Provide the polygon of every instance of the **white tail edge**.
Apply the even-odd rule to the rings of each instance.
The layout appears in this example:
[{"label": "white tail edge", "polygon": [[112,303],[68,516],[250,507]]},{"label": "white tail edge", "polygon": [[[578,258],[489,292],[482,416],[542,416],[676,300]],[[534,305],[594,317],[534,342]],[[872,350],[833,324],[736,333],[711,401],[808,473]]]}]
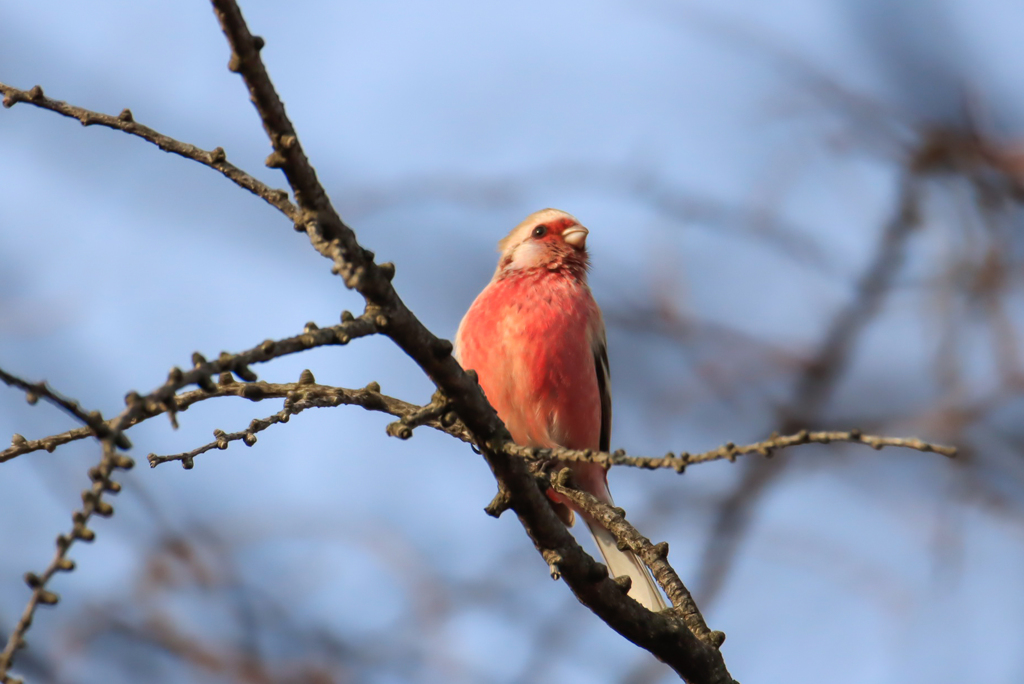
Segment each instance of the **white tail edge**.
[{"label": "white tail edge", "polygon": [[611,533],[597,522],[588,519],[589,515],[583,517],[613,578],[625,575],[631,577],[631,585],[628,595],[649,610],[656,612],[664,610],[667,606],[657,585],[648,569],[633,552],[620,550],[615,539]]}]

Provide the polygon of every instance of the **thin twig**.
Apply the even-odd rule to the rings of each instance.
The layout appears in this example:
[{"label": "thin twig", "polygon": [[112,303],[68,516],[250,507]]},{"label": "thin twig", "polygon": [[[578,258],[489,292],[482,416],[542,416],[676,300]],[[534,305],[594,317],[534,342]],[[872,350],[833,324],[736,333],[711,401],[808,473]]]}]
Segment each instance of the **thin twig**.
[{"label": "thin twig", "polygon": [[889,447],[897,447],[937,453],[950,458],[956,457],[957,447],[935,444],[912,438],[894,438],[863,434],[858,430],[809,432],[805,430],[794,434],[785,436],[774,435],[767,440],[740,446],[730,443],[702,453],[692,454],[684,452],[677,455],[670,452],[662,457],[628,456],[622,449],[611,453],[588,450],[574,450],[562,448],[548,449],[525,447],[511,443],[504,446],[505,452],[532,460],[542,460],[581,461],[597,463],[606,466],[628,466],[646,469],[668,468],[682,473],[688,465],[720,460],[734,460],[738,456],[754,454],[770,457],[778,450],[805,444],[828,444],[836,442],[863,444],[877,450]]},{"label": "thin twig", "polygon": [[[88,434],[92,434],[101,439],[109,435],[109,429],[107,425],[99,411],[86,412],[77,401],[66,397],[48,387],[45,382],[31,383],[6,372],[0,368],[0,380],[10,386],[25,390],[28,404],[34,404],[41,398],[58,407],[88,426]],[[131,449],[131,443],[122,435],[118,440],[116,445],[122,449]],[[18,439],[19,435],[15,435],[11,443],[25,442],[24,438]]]},{"label": "thin twig", "polygon": [[[367,410],[383,412],[402,419],[421,416],[425,408],[432,406],[423,407],[382,394],[377,383],[372,383],[363,389],[350,389],[314,384],[301,381],[297,383],[277,384],[260,382],[218,388],[217,394],[210,394],[205,397],[236,395],[255,401],[276,398],[285,398],[285,404],[282,410],[264,419],[254,419],[247,429],[232,433],[214,430],[214,441],[187,452],[164,456],[149,454],[150,467],[173,461],[181,461],[184,468],[191,469],[196,456],[215,449],[225,450],[230,442],[242,441],[249,447],[256,443],[256,434],[275,424],[288,422],[290,417],[310,408],[326,408],[347,405],[359,406]],[[425,425],[454,436],[467,442],[471,442],[471,436],[458,424],[445,425],[438,417],[419,421],[418,425]]]},{"label": "thin twig", "polygon": [[38,84],[26,92],[0,82],[0,91],[3,95],[3,106],[9,108],[18,103],[25,103],[78,120],[83,126],[96,125],[118,130],[145,139],[161,149],[198,162],[218,171],[237,185],[253,193],[279,210],[294,221],[298,220],[299,210],[289,201],[287,191],[271,188],[227,161],[225,151],[220,147],[207,151],[193,145],[179,141],[136,122],[131,111],[125,108],[117,117],[71,105],[66,102],[46,97]]},{"label": "thin twig", "polygon": [[11,442],[12,446],[0,451],[0,463],[7,461],[24,454],[42,450],[52,453],[58,446],[86,438],[94,434],[92,428],[77,428],[57,434],[34,440],[28,440],[19,434],[13,435]]},{"label": "thin twig", "polygon": [[31,404],[40,397],[56,405],[89,425],[89,433],[102,438],[103,454],[100,463],[88,472],[93,485],[82,492],[82,507],[73,513],[71,532],[56,537],[56,551],[51,561],[41,574],[27,572],[23,578],[32,592],[25,608],[0,654],[0,683],[11,684],[17,681],[9,676],[8,672],[16,651],[25,646],[25,635],[30,626],[39,605],[55,605],[59,600],[59,596],[47,588],[48,581],[59,571],[72,571],[75,563],[66,555],[76,540],[91,542],[96,534],[86,526],[93,514],[108,517],[113,514],[113,507],[101,498],[105,492],[117,493],[121,485],[110,478],[116,469],[130,469],[134,464],[133,460],[116,452],[119,445],[131,445],[118,430],[105,422],[99,412],[85,412],[78,403],[63,396],[49,388],[43,383],[30,383],[0,370],[0,378],[7,384],[25,390]]},{"label": "thin twig", "polygon": [[[123,429],[127,429],[139,423],[167,412],[183,411],[197,401],[218,396],[245,396],[245,392],[256,393],[256,389],[244,389],[257,379],[249,367],[252,364],[262,363],[284,356],[323,346],[345,345],[352,340],[376,333],[375,316],[365,314],[357,318],[345,311],[342,315],[343,323],[320,329],[313,323],[307,323],[304,333],[280,340],[268,340],[237,354],[221,353],[216,367],[208,364],[198,352],[193,355],[193,362],[202,361],[193,371],[191,383],[202,383],[206,388],[175,396],[172,401],[149,404],[142,413],[133,416]],[[12,446],[0,452],[0,463],[37,450],[54,451],[58,446],[93,435],[93,429],[79,428],[35,440],[26,440],[18,434],[13,437]],[[215,389],[211,376],[224,372],[233,372],[250,384],[237,386],[234,390],[224,389],[223,380]],[[100,429],[108,430],[112,421],[107,421]],[[171,374],[182,373],[179,368]]]}]

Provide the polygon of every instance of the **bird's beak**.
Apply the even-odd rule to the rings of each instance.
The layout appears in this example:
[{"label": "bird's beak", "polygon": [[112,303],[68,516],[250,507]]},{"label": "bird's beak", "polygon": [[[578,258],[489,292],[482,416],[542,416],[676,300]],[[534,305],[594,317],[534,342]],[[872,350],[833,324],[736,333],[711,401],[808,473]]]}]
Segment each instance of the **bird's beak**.
[{"label": "bird's beak", "polygon": [[585,242],[589,232],[585,227],[579,225],[575,225],[563,231],[562,236],[563,240],[568,244],[578,249],[583,249],[585,246]]}]

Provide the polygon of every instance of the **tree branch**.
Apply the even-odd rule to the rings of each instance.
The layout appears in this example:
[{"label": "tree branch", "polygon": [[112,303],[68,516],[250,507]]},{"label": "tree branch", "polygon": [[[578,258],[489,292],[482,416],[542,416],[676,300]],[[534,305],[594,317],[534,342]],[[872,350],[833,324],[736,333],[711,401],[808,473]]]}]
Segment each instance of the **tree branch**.
[{"label": "tree branch", "polygon": [[[259,389],[251,389],[258,377],[248,366],[322,346],[347,345],[351,340],[377,333],[375,316],[364,314],[357,318],[345,310],[340,324],[321,329],[311,322],[307,323],[302,334],[279,340],[267,340],[256,346],[236,354],[221,353],[216,364],[209,364],[200,353],[194,353],[192,359],[195,366],[189,384],[200,384],[199,390],[175,396],[163,403],[147,405],[143,412],[135,416],[121,429],[127,429],[143,421],[169,411],[173,414],[185,410],[193,404],[207,398],[232,395],[250,398],[259,393]],[[93,435],[93,428],[81,428],[31,441],[16,433],[12,439],[12,446],[0,452],[0,463],[23,454],[44,449],[50,453],[60,445]],[[249,383],[230,389],[224,388],[234,382],[231,372]],[[25,384],[22,388],[41,397],[38,386]],[[98,428],[107,431],[113,421],[108,421]],[[214,385],[212,377],[220,373],[219,385]],[[182,373],[179,368],[171,370],[171,375]],[[133,393],[128,393],[127,402]]]},{"label": "tree branch", "polygon": [[[857,278],[854,295],[832,318],[810,363],[806,364],[795,384],[792,400],[780,410],[782,433],[793,432],[815,422],[829,402],[850,360],[856,342],[877,315],[903,264],[907,242],[920,224],[921,180],[912,168],[902,174],[893,213],[886,222],[880,241],[871,259]],[[703,554],[698,582],[706,601],[717,595],[734,560],[744,533],[748,529],[755,508],[769,487],[783,472],[783,466],[754,461],[747,464],[740,479],[721,505]]]},{"label": "tree branch", "polygon": [[[38,605],[53,605],[60,599],[45,587],[56,572],[72,570],[75,564],[66,554],[76,540],[92,541],[96,534],[86,526],[94,513],[104,517],[114,514],[112,506],[102,499],[105,492],[120,492],[121,484],[111,479],[115,470],[132,468],[133,460],[117,453],[117,445],[128,443],[122,432],[140,421],[162,412],[168,412],[174,424],[176,412],[187,408],[190,404],[217,393],[218,389],[211,377],[218,374],[222,390],[245,396],[251,386],[236,383],[230,373],[254,383],[258,378],[248,365],[319,346],[347,344],[351,339],[376,332],[376,318],[365,314],[357,319],[345,311],[342,324],[324,330],[308,323],[303,334],[279,342],[268,340],[253,348],[237,354],[222,353],[218,360],[209,362],[197,352],[193,356],[194,368],[188,371],[173,367],[162,387],[144,397],[132,391],[125,398],[127,408],[113,420],[105,422],[98,413],[87,414],[74,402],[58,395],[43,384],[32,384],[1,371],[4,381],[28,392],[32,396],[43,397],[79,417],[90,421],[90,433],[102,434],[103,454],[98,465],[88,472],[93,485],[82,493],[83,507],[73,513],[72,532],[57,537],[57,552],[42,574],[28,573],[24,578],[33,592],[23,613],[0,654],[0,682],[7,684],[13,680],[8,674],[15,652],[24,646],[24,637],[31,624]],[[179,401],[176,391],[190,383],[200,387],[187,401]]]},{"label": "tree branch", "polygon": [[86,526],[93,514],[108,517],[113,514],[113,507],[101,498],[105,492],[120,492],[120,484],[111,479],[114,469],[131,469],[135,463],[131,459],[116,453],[117,445],[131,445],[120,431],[106,423],[98,411],[86,413],[77,402],[66,398],[41,383],[29,383],[0,370],[0,378],[7,384],[25,390],[31,404],[41,397],[63,409],[89,426],[89,432],[102,439],[104,447],[100,464],[89,471],[92,487],[82,491],[83,506],[72,514],[73,526],[69,534],[60,534],[56,540],[56,553],[41,575],[30,572],[25,574],[24,578],[32,593],[26,606],[0,654],[0,683],[9,684],[16,682],[7,674],[16,651],[25,646],[25,635],[31,624],[38,605],[55,605],[59,600],[59,595],[47,589],[47,584],[57,572],[74,570],[74,562],[67,557],[67,552],[77,539],[90,542],[95,538],[94,532]]},{"label": "tree branch", "polygon": [[42,88],[37,85],[26,92],[0,82],[0,91],[3,95],[3,106],[8,109],[18,103],[27,103],[80,121],[83,126],[97,125],[122,131],[149,141],[161,149],[198,162],[216,170],[236,184],[258,196],[293,220],[297,221],[298,211],[289,200],[285,190],[273,189],[226,161],[226,152],[220,147],[207,151],[193,145],[179,141],[136,122],[130,110],[125,108],[117,117],[96,112],[45,97]]},{"label": "tree branch", "polygon": [[[88,426],[88,434],[92,434],[101,439],[107,436],[111,432],[99,411],[86,412],[76,401],[68,398],[49,388],[45,382],[35,383],[28,382],[6,372],[0,367],[0,380],[9,386],[16,387],[25,391],[28,404],[35,405],[40,397],[60,408]],[[122,435],[118,437],[117,446],[123,449],[131,449],[131,442]],[[23,437],[16,434],[12,439],[12,444],[25,441]]]},{"label": "tree branch", "polygon": [[725,459],[733,461],[740,455],[757,454],[771,458],[777,450],[805,444],[826,444],[842,442],[863,444],[877,450],[887,447],[898,447],[937,453],[950,458],[956,457],[956,447],[935,444],[912,438],[892,438],[863,434],[857,429],[848,431],[827,431],[809,432],[804,430],[792,435],[784,436],[774,435],[766,440],[742,446],[728,443],[710,451],[694,454],[683,452],[677,455],[670,452],[662,457],[628,456],[623,449],[611,453],[588,450],[574,450],[562,448],[541,449],[509,443],[503,447],[506,453],[531,460],[581,461],[598,463],[607,467],[616,466],[628,466],[646,469],[669,468],[681,473],[689,465]]},{"label": "tree branch", "polygon": [[681,620],[651,613],[629,598],[598,564],[583,551],[555,513],[523,460],[501,451],[511,437],[483,395],[473,374],[465,373],[451,355],[452,343],[434,337],[403,303],[391,285],[394,265],[375,265],[372,253],[364,250],[332,206],[304,152],[258,54],[265,42],[250,33],[234,0],[213,0],[213,6],[233,52],[228,67],[242,75],[274,150],[267,162],[285,173],[303,215],[302,224],[316,250],[334,262],[334,271],[342,276],[346,285],[362,294],[371,308],[379,309],[378,326],[416,362],[449,399],[454,410],[471,432],[500,484],[508,492],[510,504],[546,561],[556,566],[579,599],[621,635],[657,655],[688,680],[695,682],[732,682],[719,650],[697,639]]},{"label": "tree branch", "polygon": [[[540,459],[544,454],[515,445],[477,384],[475,374],[465,372],[452,357],[452,343],[435,337],[409,310],[391,285],[395,266],[375,263],[334,209],[305,154],[258,54],[264,41],[250,33],[234,0],[211,0],[233,53],[228,68],[241,74],[273,147],[266,165],[283,170],[298,204],[292,205],[283,191],[271,189],[226,162],[222,148],[209,152],[172,139],[134,122],[128,109],[115,118],[46,98],[38,86],[26,92],[0,84],[6,107],[22,101],[92,124],[115,128],[143,138],[164,149],[212,167],[282,211],[333,264],[333,270],[366,299],[366,313],[327,330],[308,327],[305,334],[280,341],[269,340],[239,355],[223,354],[212,363],[195,353],[191,370],[172,369],[165,383],[144,397],[132,391],[126,398],[126,410],[108,422],[44,387],[15,379],[32,396],[44,396],[86,421],[90,428],[29,442],[16,436],[10,449],[0,452],[0,461],[95,433],[103,442],[103,458],[90,473],[94,488],[83,493],[83,508],[75,513],[72,533],[58,538],[58,552],[43,576],[26,576],[34,594],[0,658],[0,676],[8,682],[7,670],[39,603],[54,603],[58,599],[44,587],[54,572],[74,566],[65,554],[75,539],[91,540],[95,535],[85,526],[92,514],[108,515],[113,512],[101,495],[121,487],[110,478],[115,469],[131,467],[131,460],[117,454],[116,447],[128,445],[123,431],[161,412],[172,416],[196,402],[219,396],[240,396],[253,400],[284,397],[285,408],[270,417],[252,422],[247,430],[229,434],[218,431],[216,441],[180,455],[150,458],[152,466],[175,459],[190,468],[196,455],[238,440],[255,443],[255,434],[307,408],[351,404],[397,416],[388,433],[405,439],[417,425],[430,425],[478,445],[498,481],[501,503],[514,510],[542,556],[568,583],[578,598],[618,633],[656,655],[691,682],[732,683],[718,648],[724,635],[709,630],[687,590],[668,562],[666,544],[652,544],[624,520],[623,513],[571,488],[561,479],[553,485],[533,472],[527,458]],[[344,344],[354,337],[376,332],[387,335],[420,366],[440,390],[432,402],[423,408],[382,395],[374,385],[359,391],[319,386],[306,370],[297,383],[280,384],[258,383],[249,365],[324,344]],[[603,566],[585,553],[555,514],[544,492],[550,484],[611,528],[619,540],[640,554],[669,594],[679,612],[651,613],[629,598]],[[749,453],[769,454],[775,449],[811,442],[850,441],[875,446],[902,446],[949,454],[951,449],[922,442],[868,436],[853,431],[808,433],[777,437],[742,448],[730,444],[705,454],[668,455],[662,459],[551,449],[546,457],[682,470],[686,465]],[[180,394],[179,390],[194,383],[198,390]],[[865,292],[866,299],[877,299],[875,292]],[[232,372],[247,383],[236,383]]]},{"label": "tree branch", "polygon": [[[362,389],[349,389],[315,384],[311,373],[307,369],[297,383],[279,384],[259,382],[218,387],[215,394],[204,394],[203,399],[225,396],[242,396],[253,401],[276,398],[285,398],[285,404],[282,410],[264,419],[254,419],[246,430],[226,434],[218,429],[214,433],[216,440],[187,452],[165,456],[150,454],[148,458],[151,467],[173,461],[181,461],[184,468],[191,469],[196,456],[214,449],[226,449],[230,442],[242,440],[249,447],[256,443],[256,434],[275,424],[288,422],[290,417],[310,408],[325,408],[346,405],[359,406],[367,410],[382,412],[404,419],[421,415],[425,408],[380,393],[378,383],[373,383]],[[419,423],[444,432],[467,442],[471,442],[472,438],[460,424],[444,424],[440,418],[424,419]]]},{"label": "tree branch", "polygon": [[563,468],[551,484],[552,488],[569,499],[581,509],[596,519],[615,536],[617,540],[638,555],[651,570],[655,578],[665,590],[674,608],[678,610],[690,631],[698,638],[717,649],[724,641],[725,635],[721,632],[711,632],[690,593],[674,570],[667,561],[668,547],[666,542],[653,544],[626,520],[624,510],[601,502],[590,494],[571,486],[571,469]]}]

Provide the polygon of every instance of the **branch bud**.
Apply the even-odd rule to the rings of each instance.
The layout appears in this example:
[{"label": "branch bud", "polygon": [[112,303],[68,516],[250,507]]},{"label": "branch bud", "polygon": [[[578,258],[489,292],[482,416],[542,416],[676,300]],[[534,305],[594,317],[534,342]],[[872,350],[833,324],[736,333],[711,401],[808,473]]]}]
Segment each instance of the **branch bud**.
[{"label": "branch bud", "polygon": [[38,603],[45,605],[57,605],[60,596],[53,592],[46,590],[41,590],[38,595]]},{"label": "branch bud", "polygon": [[128,456],[118,455],[114,455],[111,459],[112,467],[124,470],[129,470],[133,468],[135,464],[134,460]]},{"label": "branch bud", "polygon": [[251,370],[248,366],[239,364],[233,368],[234,373],[242,380],[246,382],[256,382],[258,378],[257,374]]},{"label": "branch bud", "polygon": [[413,434],[413,429],[400,421],[395,421],[387,425],[386,429],[387,435],[403,440],[407,440],[411,438]]},{"label": "branch bud", "polygon": [[453,352],[453,346],[452,342],[446,339],[439,339],[433,347],[433,353],[436,359],[443,359],[448,357]]},{"label": "branch bud", "polygon": [[269,168],[277,169],[282,167],[285,165],[286,161],[285,157],[279,152],[275,150],[265,159],[265,165]]}]

